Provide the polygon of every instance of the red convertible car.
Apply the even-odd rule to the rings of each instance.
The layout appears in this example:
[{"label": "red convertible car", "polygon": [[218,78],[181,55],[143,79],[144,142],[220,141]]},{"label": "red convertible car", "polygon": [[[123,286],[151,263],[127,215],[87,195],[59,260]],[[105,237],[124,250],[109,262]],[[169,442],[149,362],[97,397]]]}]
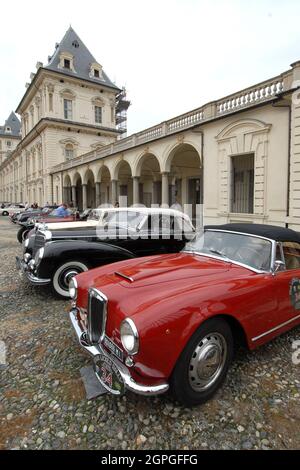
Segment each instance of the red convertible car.
[{"label": "red convertible car", "polygon": [[81,346],[93,357],[95,373],[100,382],[111,394],[120,395],[127,389],[139,394],[150,395],[159,394],[170,390],[177,400],[187,406],[197,405],[209,399],[221,385],[227,373],[237,341],[252,350],[300,323],[300,234],[292,230],[275,226],[248,224],[228,224],[221,226],[211,226],[186,245],[185,249],[179,253],[162,255],[119,262],[89,271],[76,276],[70,284],[70,295],[73,300],[70,318]]}]

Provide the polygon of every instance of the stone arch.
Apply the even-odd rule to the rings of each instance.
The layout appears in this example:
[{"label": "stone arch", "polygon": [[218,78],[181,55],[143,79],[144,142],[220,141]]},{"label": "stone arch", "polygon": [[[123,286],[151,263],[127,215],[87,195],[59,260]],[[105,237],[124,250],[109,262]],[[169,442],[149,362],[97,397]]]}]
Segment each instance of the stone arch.
[{"label": "stone arch", "polygon": [[75,171],[77,172],[74,172],[71,179],[72,183],[72,201],[74,205],[74,206],[78,207],[79,210],[82,210],[83,207],[82,202],[82,183],[83,179],[80,171]]},{"label": "stone arch", "polygon": [[178,142],[171,147],[165,150],[163,157],[162,171],[165,172],[170,172],[171,170],[172,161],[173,161],[175,154],[182,153],[183,153],[189,150],[190,151],[194,152],[198,155],[199,163],[199,169],[202,165],[202,161],[201,152],[199,148],[198,150],[194,143],[192,143],[186,140],[185,140],[181,142]]},{"label": "stone arch", "polygon": [[99,185],[99,195],[97,199],[99,204],[108,203],[110,202],[111,196],[111,172],[109,168],[106,164],[102,164],[98,170],[96,177],[96,181]]},{"label": "stone arch", "polygon": [[70,175],[68,174],[70,173],[66,173],[65,175],[64,173],[64,177],[63,182],[64,186],[71,186],[72,184],[72,180]]},{"label": "stone arch", "polygon": [[138,178],[138,187],[135,192],[138,192],[138,201],[143,204],[147,206],[151,206],[153,204],[161,204],[162,191],[161,172],[161,165],[160,160],[157,155],[151,152],[143,152],[143,154],[140,154],[136,160],[133,171],[133,175]]},{"label": "stone arch", "polygon": [[72,183],[71,178],[69,174],[67,173],[63,175],[63,201],[70,205],[72,202],[72,187],[71,189]]},{"label": "stone arch", "polygon": [[83,180],[83,184],[87,184],[91,177],[96,181],[96,176],[92,167],[88,167],[85,171],[82,180]]},{"label": "stone arch", "polygon": [[114,168],[113,173],[113,179],[117,181],[116,198],[121,206],[128,206],[132,205],[133,201],[133,190],[132,169],[130,164],[127,160],[123,159],[118,161]]},{"label": "stone arch", "polygon": [[148,163],[149,168],[153,166],[152,163],[157,162],[156,168],[155,169],[159,168],[159,172],[161,172],[161,165],[159,157],[154,153],[152,152],[144,152],[138,156],[133,166],[133,171],[132,169],[133,176],[141,177],[142,168],[144,165]]},{"label": "stone arch", "polygon": [[203,203],[203,172],[200,152],[199,151],[194,144],[186,141],[177,142],[177,143],[165,153],[163,169],[168,176],[168,191],[169,205],[180,204],[183,208],[185,204],[190,204],[190,214],[195,221],[197,210],[199,210],[199,205]]},{"label": "stone arch", "polygon": [[95,207],[96,203],[96,198],[95,181],[95,177],[94,173],[91,168],[88,168],[85,173],[83,181],[83,184],[86,184],[86,204],[88,208],[92,208]]}]

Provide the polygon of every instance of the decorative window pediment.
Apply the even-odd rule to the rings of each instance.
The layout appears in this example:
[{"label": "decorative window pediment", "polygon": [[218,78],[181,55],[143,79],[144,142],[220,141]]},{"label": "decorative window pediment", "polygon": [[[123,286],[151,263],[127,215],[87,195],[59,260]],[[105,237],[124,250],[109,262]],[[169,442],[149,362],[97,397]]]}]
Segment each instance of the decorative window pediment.
[{"label": "decorative window pediment", "polygon": [[71,138],[65,138],[67,139],[63,139],[58,142],[63,146],[70,145],[74,145],[72,146],[77,147],[79,144],[75,139]]},{"label": "decorative window pediment", "polygon": [[98,96],[94,96],[92,99],[92,103],[94,106],[98,106],[103,107],[105,104],[104,99],[102,97]]},{"label": "decorative window pediment", "polygon": [[239,134],[243,134],[263,132],[268,132],[272,126],[269,124],[267,124],[259,120],[253,119],[242,119],[229,124],[215,137],[219,141],[229,139]]},{"label": "decorative window pediment", "polygon": [[95,143],[90,146],[92,148],[90,149],[97,150],[98,150],[104,147],[105,145],[105,143],[101,142],[100,143],[99,141]]},{"label": "decorative window pediment", "polygon": [[63,98],[67,99],[72,100],[76,98],[76,94],[70,89],[67,88],[60,91],[60,96]]}]

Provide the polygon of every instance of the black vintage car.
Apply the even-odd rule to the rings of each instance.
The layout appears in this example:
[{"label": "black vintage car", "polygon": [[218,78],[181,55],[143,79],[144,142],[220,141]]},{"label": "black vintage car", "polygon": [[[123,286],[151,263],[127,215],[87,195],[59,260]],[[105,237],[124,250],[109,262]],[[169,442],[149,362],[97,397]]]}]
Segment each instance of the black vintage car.
[{"label": "black vintage car", "polygon": [[46,226],[41,225],[36,228],[35,233],[25,241],[23,259],[17,258],[17,267],[22,270],[28,280],[35,285],[51,285],[54,292],[58,297],[69,298],[69,283],[72,277],[79,273],[98,266],[131,258],[164,253],[172,253],[180,251],[188,240],[194,237],[195,230],[188,216],[178,211],[170,209],[128,208],[130,209],[108,209],[104,211],[100,220],[93,224],[89,221],[80,223],[67,224],[50,224]]}]

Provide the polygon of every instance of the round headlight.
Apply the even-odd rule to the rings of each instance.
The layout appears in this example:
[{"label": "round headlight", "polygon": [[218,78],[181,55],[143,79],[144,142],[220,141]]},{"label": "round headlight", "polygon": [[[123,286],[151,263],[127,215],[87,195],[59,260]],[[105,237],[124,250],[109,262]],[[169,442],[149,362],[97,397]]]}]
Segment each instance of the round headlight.
[{"label": "round headlight", "polygon": [[77,282],[75,278],[76,277],[72,277],[69,283],[69,294],[72,300],[76,300],[77,298]]},{"label": "round headlight", "polygon": [[120,329],[121,341],[124,348],[130,355],[136,354],[138,352],[139,348],[139,337],[137,329],[134,323],[130,318],[126,318],[121,324]]},{"label": "round headlight", "polygon": [[29,253],[25,253],[23,257],[24,260],[27,264],[31,258],[31,255]]}]

